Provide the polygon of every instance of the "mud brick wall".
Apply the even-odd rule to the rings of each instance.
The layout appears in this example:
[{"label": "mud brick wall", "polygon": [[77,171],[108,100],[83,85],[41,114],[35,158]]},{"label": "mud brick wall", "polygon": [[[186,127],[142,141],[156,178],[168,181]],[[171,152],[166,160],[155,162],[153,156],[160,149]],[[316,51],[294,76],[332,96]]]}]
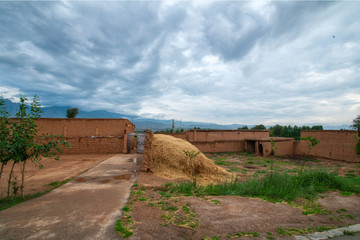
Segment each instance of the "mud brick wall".
[{"label": "mud brick wall", "polygon": [[265,137],[269,137],[269,130],[200,130],[192,129],[179,133],[173,133],[167,134],[175,137],[183,139],[188,141],[197,147],[200,151],[205,152],[239,152],[244,151],[244,139],[259,139]]},{"label": "mud brick wall", "polygon": [[135,132],[135,125],[131,123],[128,119],[101,119],[79,118],[70,119],[60,118],[43,118],[36,122],[36,123],[39,128],[39,134],[45,133],[49,133],[58,135],[62,135],[66,137],[94,136],[123,136],[126,129],[129,132]]},{"label": "mud brick wall", "polygon": [[117,153],[121,153],[123,150],[123,145],[124,137],[65,137],[65,140],[72,144],[70,149],[63,148],[63,154],[100,154]]},{"label": "mud brick wall", "polygon": [[277,146],[277,149],[275,153],[278,156],[283,156],[290,155],[294,154],[294,139],[287,138],[289,139],[272,138],[275,146],[274,148],[269,140],[264,141],[260,140],[258,144],[262,146],[262,155],[265,156],[270,156],[273,149],[274,150]]},{"label": "mud brick wall", "polygon": [[151,172],[152,165],[153,161],[152,156],[152,149],[153,135],[154,134],[147,130],[146,129],[145,143],[144,148],[143,159],[142,164],[141,171],[150,172]]},{"label": "mud brick wall", "polygon": [[244,141],[229,140],[229,141],[224,140],[221,140],[217,141],[207,141],[209,142],[203,141],[196,141],[190,142],[195,146],[202,152],[213,152],[211,153],[218,152],[240,152],[244,151]]},{"label": "mud brick wall", "polygon": [[[357,141],[357,131],[345,130],[327,130],[323,131],[301,131],[301,137],[306,137],[310,136],[317,139],[321,142],[311,149],[309,153],[310,156],[332,159],[345,161],[350,162],[360,162],[360,158],[356,155],[355,148]],[[308,141],[301,140],[301,141],[294,143],[294,153],[298,155],[307,155],[309,150],[308,145]]]},{"label": "mud brick wall", "polygon": [[269,130],[200,130],[192,129],[194,130],[190,130],[186,131],[187,139],[190,142],[198,141],[201,142],[224,141],[234,140],[237,141],[241,140],[242,141],[246,139],[255,138],[253,139],[258,139],[266,137],[269,137]]},{"label": "mud brick wall", "polygon": [[136,126],[127,119],[99,119],[77,118],[73,119],[57,118],[43,118],[35,122],[39,129],[39,134],[50,134],[61,135],[71,144],[72,148],[70,149],[64,149],[64,154],[94,154],[117,153],[127,153],[127,133],[134,132]]}]

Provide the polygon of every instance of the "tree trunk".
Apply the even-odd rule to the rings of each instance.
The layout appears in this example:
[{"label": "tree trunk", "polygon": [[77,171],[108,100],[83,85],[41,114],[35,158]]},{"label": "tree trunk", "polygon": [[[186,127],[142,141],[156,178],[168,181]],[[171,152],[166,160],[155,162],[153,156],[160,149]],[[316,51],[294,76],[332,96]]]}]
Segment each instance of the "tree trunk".
[{"label": "tree trunk", "polygon": [[21,185],[20,189],[21,193],[21,196],[23,196],[24,182],[24,178],[25,170],[26,160],[24,160],[22,170],[22,174]]},{"label": "tree trunk", "polygon": [[0,179],[1,181],[2,171],[3,173],[3,168],[5,164],[3,163],[1,164],[0,175]]},{"label": "tree trunk", "polygon": [[11,196],[10,195],[10,188],[12,175],[14,166],[16,162],[14,161],[11,168],[9,175],[8,182],[7,197]]}]

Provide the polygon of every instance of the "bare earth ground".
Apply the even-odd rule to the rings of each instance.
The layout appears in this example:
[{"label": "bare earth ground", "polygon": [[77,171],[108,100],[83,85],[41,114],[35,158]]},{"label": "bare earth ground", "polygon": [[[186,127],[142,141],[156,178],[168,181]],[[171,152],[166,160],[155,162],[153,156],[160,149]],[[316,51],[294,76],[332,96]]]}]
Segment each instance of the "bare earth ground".
[{"label": "bare earth ground", "polygon": [[[80,154],[78,155],[61,155],[59,161],[49,158],[45,158],[40,161],[43,166],[41,170],[35,163],[30,161],[26,164],[26,168],[24,194],[32,194],[38,192],[42,192],[52,188],[48,184],[56,182],[60,182],[65,180],[70,179],[91,168],[115,154]],[[4,197],[6,194],[8,175],[11,167],[9,163],[4,169],[0,183],[0,197]],[[16,176],[20,185],[21,178],[20,171],[21,171],[19,166],[15,164],[14,172],[14,176]]]},{"label": "bare earth ground", "polygon": [[[323,209],[331,212],[319,214],[304,215],[302,207],[291,206],[286,203],[275,203],[256,198],[250,198],[234,196],[195,197],[167,195],[163,190],[163,185],[168,182],[176,182],[156,177],[149,173],[141,173],[128,201],[129,211],[124,211],[123,222],[129,229],[133,228],[135,234],[129,239],[226,239],[237,238],[236,234],[243,234],[242,239],[293,239],[293,237],[284,235],[278,232],[279,227],[284,230],[296,229],[292,234],[299,235],[296,231],[308,228],[319,229],[326,227],[336,228],[337,227],[360,223],[360,197],[355,195],[344,196],[337,192],[330,192],[323,194],[315,201]],[[267,158],[254,157],[239,153],[224,153],[222,154],[206,154],[216,163],[231,172],[237,173],[239,178],[244,179],[251,176],[264,174],[269,167]],[[321,166],[339,172],[340,175],[347,176],[353,175],[358,176],[360,172],[359,163],[349,163],[326,160],[289,158],[276,160],[275,168],[286,170],[290,172],[301,167],[305,161],[305,168]]]}]

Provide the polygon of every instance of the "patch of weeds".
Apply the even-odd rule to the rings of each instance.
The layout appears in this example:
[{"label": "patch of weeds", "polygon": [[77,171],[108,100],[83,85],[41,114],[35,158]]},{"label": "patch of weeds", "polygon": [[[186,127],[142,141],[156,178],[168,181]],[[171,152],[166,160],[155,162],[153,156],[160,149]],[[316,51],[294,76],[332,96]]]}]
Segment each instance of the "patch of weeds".
[{"label": "patch of weeds", "polygon": [[217,165],[229,166],[233,165],[237,165],[239,163],[233,162],[222,160],[214,160],[214,163]]},{"label": "patch of weeds", "polygon": [[201,237],[202,240],[220,240],[220,237],[216,236],[209,237],[205,236]]},{"label": "patch of weeds", "polygon": [[[161,217],[165,219],[167,225],[168,224],[173,224],[173,225],[178,227],[182,227],[194,230],[199,226],[199,222],[196,218],[195,211],[190,209],[190,204],[185,204],[187,205],[183,205],[179,210],[178,208],[170,210],[171,209],[165,208],[164,207],[165,213]],[[165,210],[165,209],[169,209],[168,210]]]},{"label": "patch of weeds", "polygon": [[136,191],[135,194],[139,196],[143,195],[144,193],[144,191],[140,189],[141,190]]},{"label": "patch of weeds", "polygon": [[158,207],[161,207],[159,208],[163,211],[174,211],[178,209],[177,207],[170,204],[170,202],[166,202],[162,201],[157,203]]},{"label": "patch of weeds", "polygon": [[138,187],[139,185],[138,184],[134,184],[133,187]]},{"label": "patch of weeds", "polygon": [[256,173],[259,174],[263,174],[267,172],[264,170],[257,170]]},{"label": "patch of weeds", "polygon": [[122,208],[123,212],[129,212],[130,211],[130,207],[127,205]]},{"label": "patch of weeds", "polygon": [[330,217],[329,220],[336,221],[334,220],[338,221],[341,221],[341,218],[337,217]]},{"label": "patch of weeds", "polygon": [[280,235],[288,235],[288,233],[283,229],[282,228],[278,228],[278,230],[277,230]]},{"label": "patch of weeds", "polygon": [[266,232],[267,235],[266,236],[267,239],[270,240],[274,240],[275,238],[273,236],[272,232]]},{"label": "patch of weeds", "polygon": [[316,229],[315,230],[320,232],[325,231],[331,230],[337,227],[320,226],[318,226],[314,228]]},{"label": "patch of weeds", "polygon": [[341,217],[345,217],[353,220],[354,218],[355,217],[349,214],[346,215],[341,215]]},{"label": "patch of weeds", "polygon": [[296,173],[299,171],[296,169],[287,169],[283,171],[285,172],[283,173]]},{"label": "patch of weeds", "polygon": [[232,167],[228,170],[226,171],[231,172],[242,172],[240,171],[242,170],[237,167]]},{"label": "patch of weeds", "polygon": [[245,152],[239,152],[238,155],[243,156],[249,157],[253,157],[254,156],[253,153]]},{"label": "patch of weeds", "polygon": [[303,157],[302,159],[301,157],[301,161],[310,162],[316,162],[314,163],[320,162],[320,161],[316,159]]},{"label": "patch of weeds", "polygon": [[[260,177],[254,177],[242,182],[236,182],[204,186],[194,186],[194,184],[188,182],[172,185],[167,191],[174,194],[182,194],[188,196],[214,196],[225,195],[238,196],[257,197],[273,201],[284,201],[289,202],[294,201],[299,198],[304,199],[315,199],[319,194],[332,190],[337,190],[358,193],[360,193],[360,177],[354,178],[348,178],[336,176],[323,169],[307,169],[295,174],[288,174],[284,172],[275,171],[269,172]],[[319,207],[318,207],[313,210],[310,210],[316,206],[305,204],[307,214],[328,213]]]},{"label": "patch of weeds", "polygon": [[353,173],[355,173],[355,170],[348,170],[350,171],[346,171],[348,172],[344,175],[349,178],[353,178],[357,176]]},{"label": "patch of weeds", "polygon": [[344,230],[343,234],[344,232],[344,235],[348,235],[352,236],[356,234],[355,233],[347,230]]},{"label": "patch of weeds", "polygon": [[302,208],[303,210],[303,212],[301,212],[305,215],[322,214],[328,214],[332,212],[330,211],[329,211],[324,208],[313,200],[307,199],[298,199],[298,203],[296,204],[297,206]]},{"label": "patch of weeds", "polygon": [[53,189],[57,188],[70,181],[72,179],[68,179],[61,181],[62,182],[55,181],[44,186],[48,186],[51,187]]},{"label": "patch of weeds", "polygon": [[343,208],[340,209],[335,212],[339,213],[343,212],[347,212],[347,210]]},{"label": "patch of weeds", "polygon": [[148,203],[149,206],[154,206],[154,204],[152,203]]},{"label": "patch of weeds", "polygon": [[289,236],[297,235],[302,234],[310,233],[314,232],[314,229],[312,228],[307,228],[301,229],[291,228],[286,230],[281,228],[278,228],[278,232],[280,235]]},{"label": "patch of weeds", "polygon": [[350,196],[354,193],[350,192],[347,192],[346,191],[339,193],[343,196]]},{"label": "patch of weeds", "polygon": [[118,232],[122,237],[127,238],[128,238],[134,234],[131,230],[126,227],[123,226],[122,221],[121,219],[120,219],[116,221],[116,225],[114,230]]},{"label": "patch of weeds", "polygon": [[220,205],[218,204],[222,203],[218,200],[216,200],[212,199],[214,200],[210,200],[210,202],[216,205]]},{"label": "patch of weeds", "polygon": [[160,191],[159,193],[161,196],[162,197],[167,199],[173,196],[171,193],[163,191]]},{"label": "patch of weeds", "polygon": [[140,200],[138,201],[146,201],[148,200],[144,197],[142,197],[138,199]]},{"label": "patch of weeds", "polygon": [[258,237],[261,235],[257,232],[239,232],[241,233],[230,234],[226,236],[229,238],[234,238],[249,237]]}]

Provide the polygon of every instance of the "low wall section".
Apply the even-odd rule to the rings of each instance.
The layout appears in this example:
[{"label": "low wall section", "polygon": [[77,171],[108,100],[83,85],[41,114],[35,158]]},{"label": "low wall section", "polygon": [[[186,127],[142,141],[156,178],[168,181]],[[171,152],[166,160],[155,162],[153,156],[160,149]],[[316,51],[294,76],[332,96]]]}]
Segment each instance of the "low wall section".
[{"label": "low wall section", "polygon": [[260,150],[260,155],[267,156],[271,155],[272,151],[278,156],[283,156],[290,155],[294,154],[294,139],[290,138],[272,137],[268,137],[270,138],[264,138],[258,141],[262,148],[262,153]]},{"label": "low wall section", "polygon": [[169,135],[186,140],[188,141],[198,148],[201,152],[240,152],[245,150],[244,145],[246,139],[258,139],[270,136],[268,130],[200,130],[192,129],[179,133],[168,133],[165,135]]},{"label": "low wall section", "polygon": [[39,134],[48,134],[62,135],[71,145],[71,149],[64,148],[64,154],[89,154],[120,153],[127,153],[127,141],[128,133],[134,132],[136,126],[126,119],[86,119],[88,118],[81,119],[43,118],[35,122],[39,128]]},{"label": "low wall section", "polygon": [[301,131],[301,137],[306,137],[311,136],[312,138],[316,138],[321,142],[312,148],[309,153],[308,141],[302,140],[294,144],[294,154],[301,155],[308,155],[316,157],[326,158],[345,161],[352,162],[360,162],[360,158],[356,155],[355,148],[357,141],[357,131],[345,130],[326,130],[322,131]]}]

